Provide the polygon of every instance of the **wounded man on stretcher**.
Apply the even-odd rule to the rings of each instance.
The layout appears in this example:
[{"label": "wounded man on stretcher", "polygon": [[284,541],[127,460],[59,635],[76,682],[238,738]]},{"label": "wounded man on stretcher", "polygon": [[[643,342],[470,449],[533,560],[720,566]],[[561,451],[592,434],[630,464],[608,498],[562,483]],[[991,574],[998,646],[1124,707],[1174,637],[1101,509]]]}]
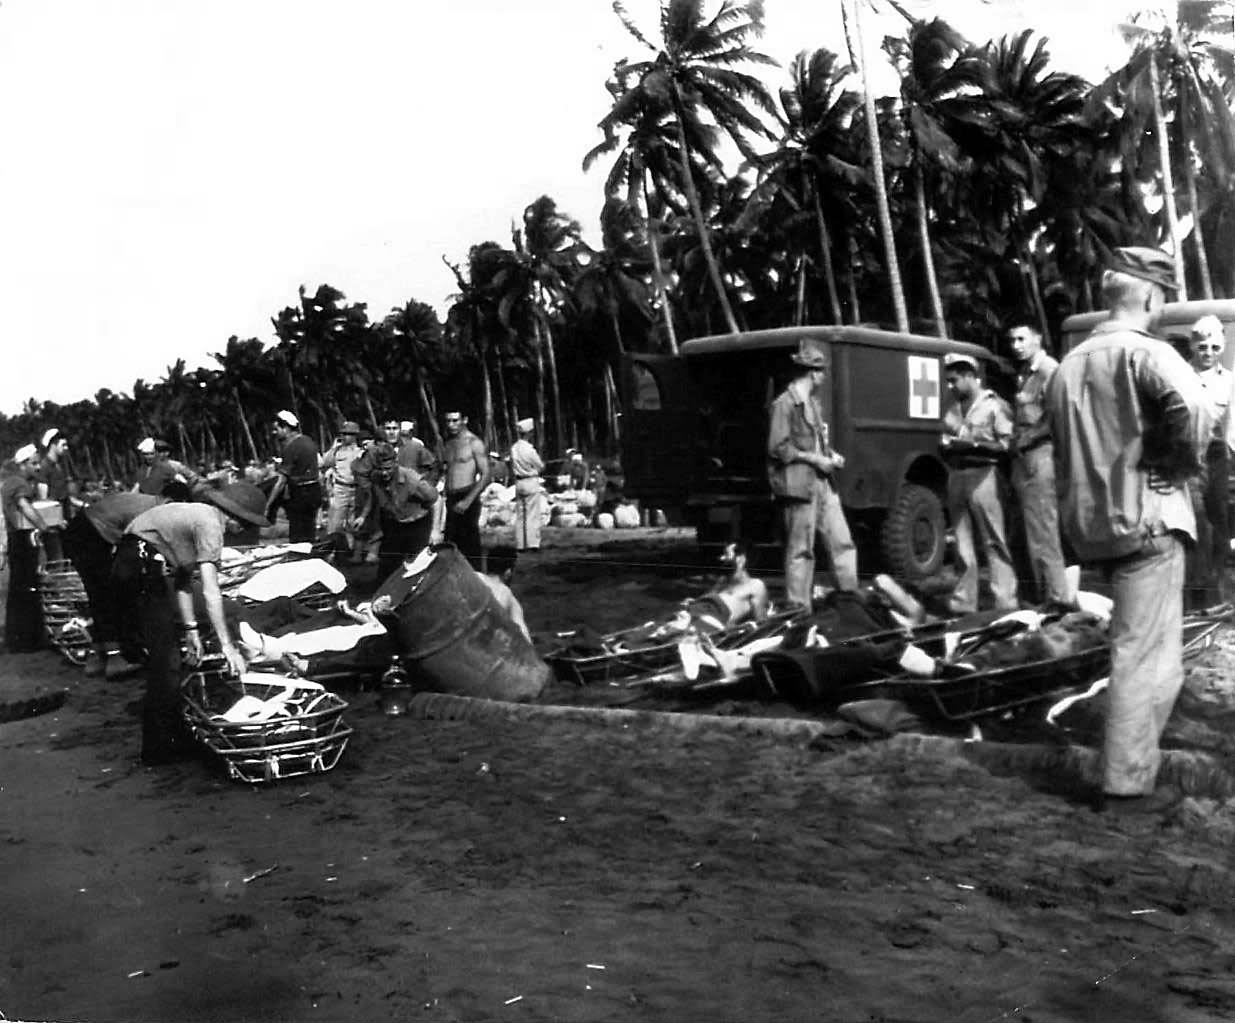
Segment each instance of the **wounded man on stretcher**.
[{"label": "wounded man on stretcher", "polygon": [[769,616],[771,605],[765,583],[749,574],[747,567],[748,550],[745,543],[727,544],[720,558],[721,563],[732,566],[732,572],[701,597],[685,600],[670,617],[606,635],[596,634],[585,628],[563,636],[564,642],[557,654],[576,656],[618,654],[674,642],[690,635],[711,635],[745,622],[762,622]]}]

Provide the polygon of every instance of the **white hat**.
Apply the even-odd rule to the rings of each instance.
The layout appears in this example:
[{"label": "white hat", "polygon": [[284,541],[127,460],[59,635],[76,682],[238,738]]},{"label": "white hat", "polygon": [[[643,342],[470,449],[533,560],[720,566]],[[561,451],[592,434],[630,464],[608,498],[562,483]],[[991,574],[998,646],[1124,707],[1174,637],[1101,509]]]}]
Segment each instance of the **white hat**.
[{"label": "white hat", "polygon": [[534,428],[534,420],[529,417],[517,421],[516,426],[519,431],[525,433],[531,432]]},{"label": "white hat", "polygon": [[965,353],[957,352],[949,352],[944,355],[943,360],[945,368],[949,368],[953,366],[967,366],[976,374],[979,370],[978,362],[976,358]]},{"label": "white hat", "polygon": [[33,458],[37,457],[38,452],[37,447],[33,444],[26,444],[17,450],[14,456],[14,461],[19,464]]},{"label": "white hat", "polygon": [[60,433],[58,428],[52,427],[45,431],[41,438],[40,445],[46,450],[52,442]]},{"label": "white hat", "polygon": [[297,416],[288,410],[282,410],[277,413],[275,419],[287,426],[294,429],[299,427],[299,421]]},{"label": "white hat", "polygon": [[1195,337],[1202,337],[1213,340],[1224,340],[1224,335],[1222,322],[1216,315],[1208,314],[1199,318],[1191,327],[1191,334]]},{"label": "white hat", "polygon": [[414,431],[415,425],[413,421],[404,420],[399,423],[401,432],[410,433]]},{"label": "white hat", "polygon": [[155,450],[155,440],[151,437],[146,437],[137,444],[137,451],[143,455],[154,454]]}]

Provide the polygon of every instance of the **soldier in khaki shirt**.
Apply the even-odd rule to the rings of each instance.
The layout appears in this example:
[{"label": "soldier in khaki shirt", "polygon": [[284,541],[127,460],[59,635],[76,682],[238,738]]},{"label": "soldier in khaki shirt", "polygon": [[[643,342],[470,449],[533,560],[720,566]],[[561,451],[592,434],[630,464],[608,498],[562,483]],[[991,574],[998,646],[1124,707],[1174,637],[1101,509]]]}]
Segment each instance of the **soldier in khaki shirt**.
[{"label": "soldier in khaki shirt", "polygon": [[990,389],[983,388],[976,359],[961,353],[950,353],[944,356],[945,376],[954,400],[945,413],[941,448],[949,469],[948,497],[949,515],[955,533],[960,573],[948,610],[962,614],[978,610],[978,566],[975,541],[980,542],[985,553],[996,609],[1014,609],[1018,606],[1017,583],[1006,538],[1003,507],[999,491],[997,461],[1010,446],[1013,430],[1011,413],[1007,403]]}]

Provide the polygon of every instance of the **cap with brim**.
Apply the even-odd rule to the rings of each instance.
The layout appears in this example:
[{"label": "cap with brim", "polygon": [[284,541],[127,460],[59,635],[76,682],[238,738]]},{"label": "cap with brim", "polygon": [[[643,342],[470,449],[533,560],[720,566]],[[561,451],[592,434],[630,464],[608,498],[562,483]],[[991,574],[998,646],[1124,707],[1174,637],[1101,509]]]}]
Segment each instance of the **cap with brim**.
[{"label": "cap with brim", "polygon": [[518,420],[516,424],[518,430],[525,433],[533,431],[534,425],[534,420],[531,418],[523,418],[525,419]]},{"label": "cap with brim", "polygon": [[950,368],[954,366],[965,366],[977,372],[979,368],[977,359],[967,354],[958,352],[950,352],[945,355],[943,360],[945,368]]},{"label": "cap with brim", "polygon": [[828,349],[819,341],[812,338],[804,338],[799,341],[799,348],[791,357],[792,361],[801,366],[812,369],[827,369],[830,364],[830,355]]},{"label": "cap with brim", "polygon": [[276,416],[276,421],[280,422],[289,427],[294,428],[298,428],[299,424],[298,416],[287,410],[280,410]]},{"label": "cap with brim", "polygon": [[36,457],[37,455],[37,447],[33,444],[27,444],[18,449],[13,456],[16,463],[21,463]]},{"label": "cap with brim", "polygon": [[340,430],[340,434],[346,435],[349,434],[354,435],[359,433],[359,424],[353,421],[346,421],[342,423]]},{"label": "cap with brim", "polygon": [[205,498],[232,517],[251,524],[264,527],[271,525],[265,516],[266,498],[263,492],[253,484],[245,482],[239,482],[214,490],[206,491]]},{"label": "cap with brim", "polygon": [[1175,274],[1175,260],[1163,250],[1141,246],[1131,246],[1114,249],[1108,266],[1110,270],[1136,277],[1153,283],[1168,291],[1174,292],[1178,290]]}]

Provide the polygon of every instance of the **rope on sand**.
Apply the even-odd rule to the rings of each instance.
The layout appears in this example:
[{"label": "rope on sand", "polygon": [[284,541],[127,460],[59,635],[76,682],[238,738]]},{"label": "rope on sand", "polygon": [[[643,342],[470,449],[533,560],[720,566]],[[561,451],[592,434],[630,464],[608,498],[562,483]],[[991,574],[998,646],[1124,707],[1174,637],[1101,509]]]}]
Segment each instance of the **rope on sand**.
[{"label": "rope on sand", "polygon": [[[807,719],[729,716],[628,709],[514,703],[435,693],[419,693],[410,700],[408,716],[425,720],[571,721],[606,727],[635,727],[655,732],[702,732],[761,736],[804,744],[821,735],[835,735],[834,729],[826,723]],[[959,756],[993,772],[1042,775],[1055,780],[1096,784],[1100,773],[1100,752],[1083,746],[973,742],[953,737],[904,732],[886,741],[886,749],[906,758]],[[1235,796],[1235,775],[1222,760],[1201,752],[1182,750],[1163,750],[1158,784],[1175,785],[1184,795],[1200,798],[1228,799]]]},{"label": "rope on sand", "polygon": [[479,699],[448,694],[419,693],[409,703],[409,716],[431,720],[455,720],[574,721],[610,727],[637,727],[654,731],[731,733],[766,736],[804,742],[832,731],[827,724],[803,719],[712,715],[615,708],[528,704]]}]

